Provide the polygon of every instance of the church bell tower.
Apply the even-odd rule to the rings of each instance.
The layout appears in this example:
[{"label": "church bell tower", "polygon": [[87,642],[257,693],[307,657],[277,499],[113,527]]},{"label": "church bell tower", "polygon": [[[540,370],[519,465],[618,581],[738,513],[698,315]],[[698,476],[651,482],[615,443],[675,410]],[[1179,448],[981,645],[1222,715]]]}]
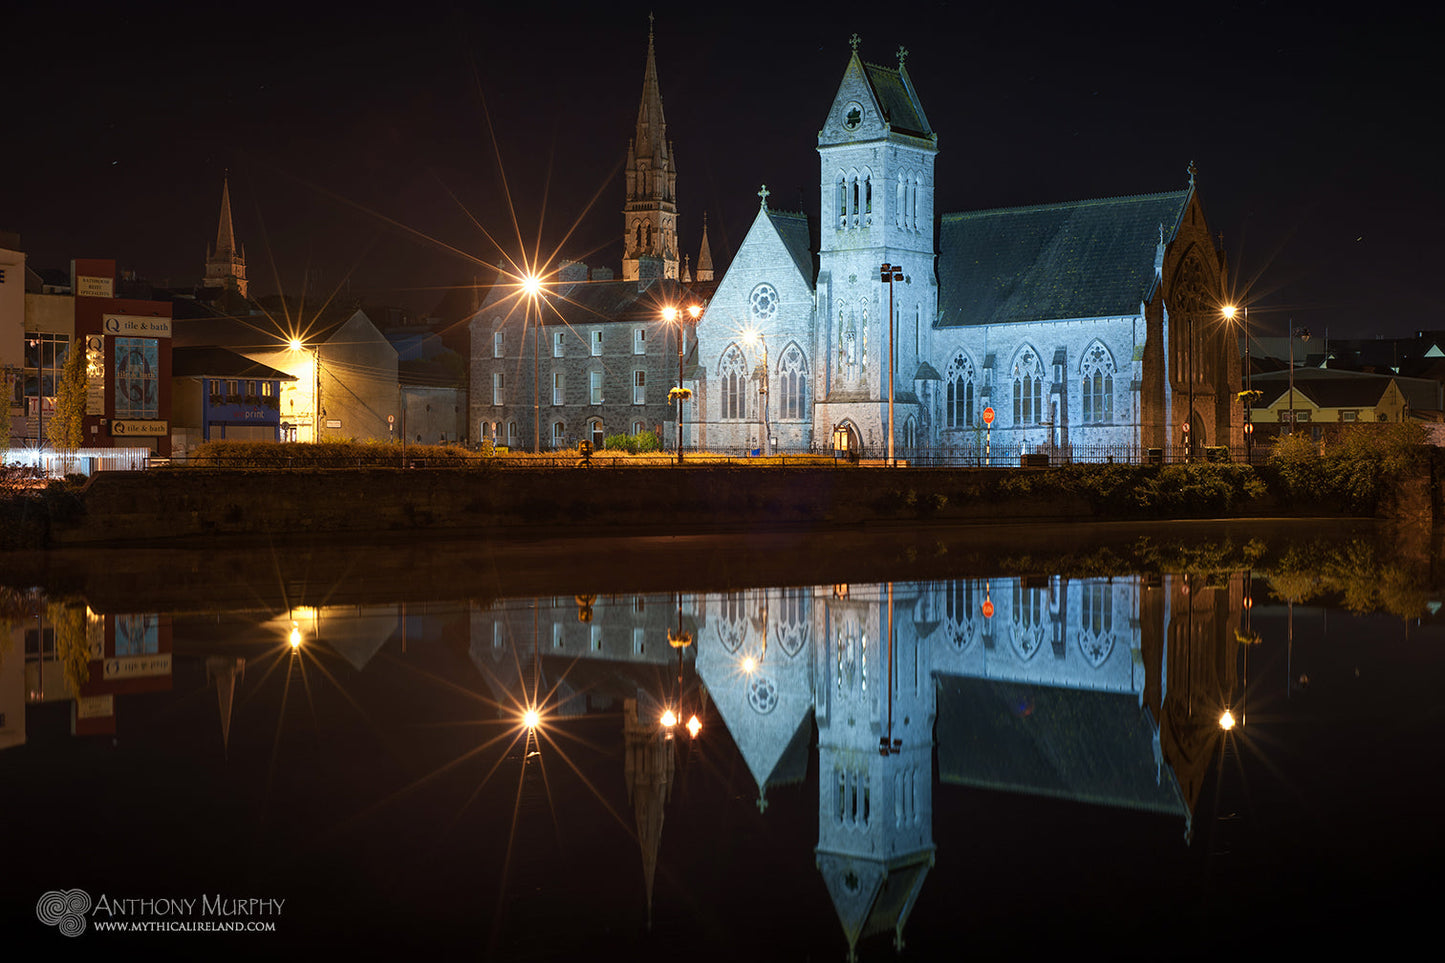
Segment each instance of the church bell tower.
[{"label": "church bell tower", "polygon": [[644,259],[650,264],[661,263],[661,277],[679,279],[679,257],[677,247],[676,169],[672,144],[668,139],[656,69],[653,33],[650,26],[643,88],[634,138],[629,145],[626,166],[626,197],[624,209],[624,245],[622,276],[624,280],[635,280],[658,269],[643,270]]}]

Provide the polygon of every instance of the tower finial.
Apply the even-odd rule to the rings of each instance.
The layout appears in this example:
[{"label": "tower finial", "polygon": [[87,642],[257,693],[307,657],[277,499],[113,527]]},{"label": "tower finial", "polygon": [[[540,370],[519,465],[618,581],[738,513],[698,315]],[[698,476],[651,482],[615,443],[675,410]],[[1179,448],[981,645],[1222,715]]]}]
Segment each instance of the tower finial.
[{"label": "tower finial", "polygon": [[852,52],[856,54],[861,43],[861,38],[855,31],[850,37],[849,42]]},{"label": "tower finial", "polygon": [[647,13],[647,42],[652,44],[652,22],[657,19],[650,9]]},{"label": "tower finial", "polygon": [[1197,168],[1194,161],[1191,160],[1188,167],[1189,181],[1189,185],[1192,189],[1195,185],[1195,179],[1197,172]]},{"label": "tower finial", "polygon": [[761,199],[761,207],[766,210],[767,208],[767,199],[771,192],[767,189],[766,184],[763,184],[758,194]]},{"label": "tower finial", "polygon": [[900,70],[902,70],[909,52],[905,46],[900,45],[897,50],[897,54]]}]

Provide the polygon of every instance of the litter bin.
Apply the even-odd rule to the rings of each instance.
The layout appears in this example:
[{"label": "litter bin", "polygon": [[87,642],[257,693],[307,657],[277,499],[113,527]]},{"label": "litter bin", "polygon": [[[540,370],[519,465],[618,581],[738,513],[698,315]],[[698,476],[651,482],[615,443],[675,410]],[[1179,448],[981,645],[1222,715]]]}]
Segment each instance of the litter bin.
[{"label": "litter bin", "polygon": [[1155,466],[1163,464],[1163,448],[1148,448],[1146,452],[1146,461],[1148,465]]},{"label": "litter bin", "polygon": [[1025,453],[1021,455],[1021,467],[1030,468],[1044,468],[1049,467],[1050,461],[1049,455],[1044,453]]}]

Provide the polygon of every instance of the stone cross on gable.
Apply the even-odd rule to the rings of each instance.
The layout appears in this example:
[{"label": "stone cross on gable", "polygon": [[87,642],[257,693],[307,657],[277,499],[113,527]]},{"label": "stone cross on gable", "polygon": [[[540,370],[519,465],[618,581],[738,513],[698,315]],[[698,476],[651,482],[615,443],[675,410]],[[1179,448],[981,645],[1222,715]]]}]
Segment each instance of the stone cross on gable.
[{"label": "stone cross on gable", "polygon": [[897,55],[900,69],[902,69],[909,53],[905,46],[900,45],[897,51]]},{"label": "stone cross on gable", "polygon": [[761,205],[765,210],[767,207],[767,199],[771,192],[767,188],[764,183],[757,195],[761,198]]},{"label": "stone cross on gable", "polygon": [[855,31],[849,39],[850,46],[853,52],[856,53],[861,42],[860,36]]}]

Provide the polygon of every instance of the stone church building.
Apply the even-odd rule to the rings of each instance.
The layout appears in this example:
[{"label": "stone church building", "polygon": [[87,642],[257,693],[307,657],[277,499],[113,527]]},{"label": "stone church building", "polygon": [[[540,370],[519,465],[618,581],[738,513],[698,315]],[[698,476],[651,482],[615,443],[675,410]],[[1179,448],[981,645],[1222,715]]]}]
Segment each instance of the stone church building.
[{"label": "stone church building", "polygon": [[[935,220],[935,160],[940,146],[899,50],[897,68],[868,64],[858,57],[857,38],[818,136],[821,218],[815,232],[804,214],[773,210],[764,186],[757,216],[699,323],[694,386],[698,410],[688,428],[688,445],[708,450],[828,450],[840,440],[867,457],[886,456],[891,383],[895,449],[899,457],[976,463],[987,450],[996,464],[1029,452],[1063,460],[1142,459],[1151,447],[1181,459],[1191,433],[1196,456],[1207,446],[1242,446],[1242,419],[1234,409],[1240,376],[1236,338],[1220,317],[1227,265],[1205,222],[1190,166],[1186,188],[1171,192],[943,215]],[[885,263],[893,281],[880,280]]]}]

